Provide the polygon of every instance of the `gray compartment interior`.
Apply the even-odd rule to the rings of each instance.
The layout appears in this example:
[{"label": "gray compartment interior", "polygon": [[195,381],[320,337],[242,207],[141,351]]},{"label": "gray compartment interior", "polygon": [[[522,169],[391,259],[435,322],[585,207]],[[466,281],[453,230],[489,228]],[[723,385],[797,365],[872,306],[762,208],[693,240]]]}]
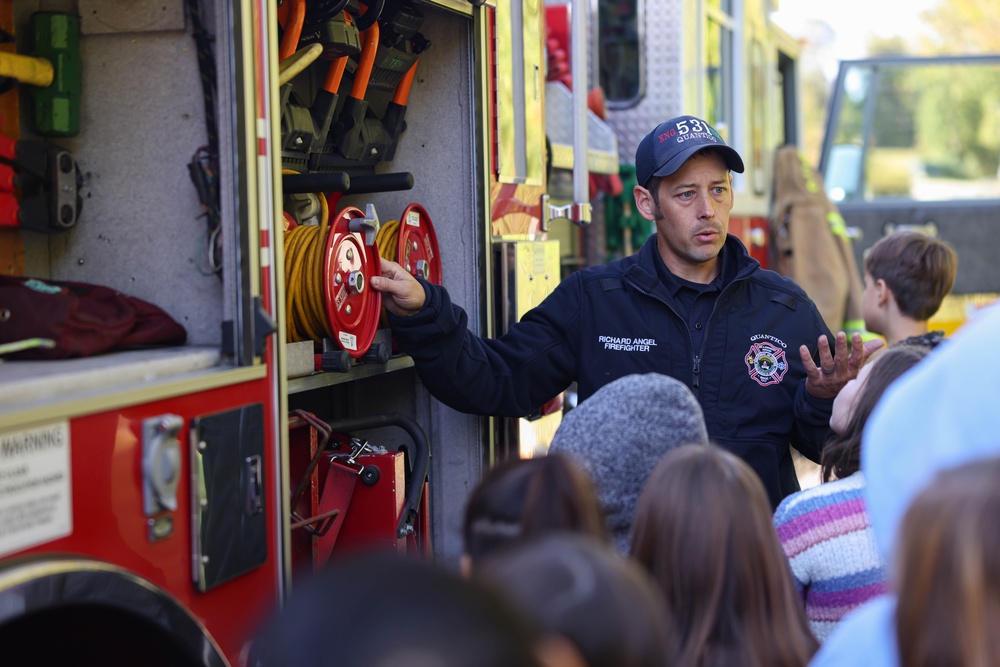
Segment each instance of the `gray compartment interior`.
[{"label": "gray compartment interior", "polygon": [[[151,378],[168,380],[171,373],[211,372],[213,365],[227,363],[220,353],[221,325],[236,312],[241,282],[236,276],[238,216],[232,205],[236,188],[233,173],[220,173],[223,206],[224,280],[206,274],[205,219],[186,165],[208,140],[195,43],[180,0],[117,2],[110,0],[82,0],[78,2],[16,2],[16,23],[20,30],[37,9],[77,11],[82,15],[81,57],[84,86],[80,135],[58,141],[74,153],[83,175],[83,206],[80,221],[70,232],[54,235],[25,232],[26,273],[37,277],[103,284],[160,306],[188,329],[188,346],[172,351],[121,353],[73,362],[0,362],[0,412],[83,392],[128,388]],[[344,202],[361,207],[373,202],[382,222],[398,218],[408,204],[419,201],[432,219],[440,249],[444,282],[454,301],[467,309],[473,330],[483,330],[484,224],[480,217],[483,188],[476,126],[472,18],[430,5],[421,5],[426,17],[421,31],[433,44],[422,56],[408,102],[407,123],[392,163],[378,165],[377,172],[413,172],[412,190],[348,197]],[[435,552],[452,561],[461,551],[459,529],[466,496],[480,474],[487,421],[448,409],[428,396],[412,368],[289,396],[290,410],[300,405],[329,413],[328,417],[401,410],[421,423],[431,444],[431,522]],[[233,155],[232,63],[217,57],[220,154]],[[215,27],[228,21],[228,5],[220,0],[204,21],[215,36],[217,53],[227,53],[232,31]],[[22,135],[29,136],[28,107],[22,104]],[[273,240],[280,253],[280,235]]]}]

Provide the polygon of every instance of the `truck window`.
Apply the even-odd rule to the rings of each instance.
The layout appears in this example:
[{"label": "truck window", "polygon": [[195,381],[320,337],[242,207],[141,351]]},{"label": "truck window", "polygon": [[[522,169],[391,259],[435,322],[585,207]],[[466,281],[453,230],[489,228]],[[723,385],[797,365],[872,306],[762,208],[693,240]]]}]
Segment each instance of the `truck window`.
[{"label": "truck window", "polygon": [[597,32],[598,36],[600,60],[599,79],[609,105],[614,108],[628,108],[639,103],[644,93],[643,68],[639,65],[643,60],[641,32],[643,0],[616,0],[598,3],[599,10]]},{"label": "truck window", "polygon": [[994,257],[1000,215],[1000,54],[989,55],[918,57],[885,56],[842,62],[831,100],[829,118],[819,166],[830,199],[836,204],[852,239],[858,267],[863,267],[864,252],[881,238],[899,229],[918,231],[944,240],[955,248],[959,259],[955,285],[933,321],[931,327],[952,332],[975,309],[1000,297],[1000,267]]},{"label": "truck window", "polygon": [[898,66],[890,62],[866,63],[850,66],[839,79],[839,108],[830,134],[832,138],[825,173],[828,194],[835,202],[904,199],[927,201],[1000,198],[1000,134],[996,129],[994,109],[1000,102],[1000,62],[986,62],[958,66],[932,60],[916,66]]}]

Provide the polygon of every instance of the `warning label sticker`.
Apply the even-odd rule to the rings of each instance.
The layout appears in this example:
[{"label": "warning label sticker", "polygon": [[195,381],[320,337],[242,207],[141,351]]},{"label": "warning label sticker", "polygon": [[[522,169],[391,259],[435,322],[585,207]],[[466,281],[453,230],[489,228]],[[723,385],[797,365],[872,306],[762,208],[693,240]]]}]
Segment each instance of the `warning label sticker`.
[{"label": "warning label sticker", "polygon": [[69,429],[67,421],[17,432],[0,433],[0,556],[5,555],[71,534],[72,528]]}]

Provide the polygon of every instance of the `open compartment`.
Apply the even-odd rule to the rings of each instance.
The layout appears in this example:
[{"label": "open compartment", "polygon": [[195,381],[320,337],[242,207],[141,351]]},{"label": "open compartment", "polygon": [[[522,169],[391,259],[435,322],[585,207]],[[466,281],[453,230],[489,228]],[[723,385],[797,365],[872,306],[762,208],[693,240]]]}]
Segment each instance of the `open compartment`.
[{"label": "open compartment", "polygon": [[[57,77],[51,87],[66,93],[61,103],[78,116],[78,126],[52,133],[40,120],[38,87],[19,81],[5,93],[4,139],[58,148],[76,164],[79,214],[58,228],[45,224],[38,212],[25,206],[28,193],[21,189],[21,220],[0,230],[5,274],[29,276],[49,285],[63,280],[106,287],[155,306],[185,330],[184,343],[123,351],[111,337],[90,347],[102,353],[74,359],[32,361],[5,354],[0,365],[0,414],[114,394],[125,404],[138,392],[185,377],[257,365],[268,318],[260,316],[258,165],[254,125],[255,74],[249,43],[242,39],[250,24],[245,3],[172,0],[123,4],[98,0],[50,3],[14,0],[10,15],[11,53],[52,62]],[[39,17],[60,17],[75,35],[41,35]],[[52,181],[44,185],[43,198],[52,203],[69,184]],[[28,167],[9,160],[19,174]],[[62,44],[55,56],[48,42]]]}]

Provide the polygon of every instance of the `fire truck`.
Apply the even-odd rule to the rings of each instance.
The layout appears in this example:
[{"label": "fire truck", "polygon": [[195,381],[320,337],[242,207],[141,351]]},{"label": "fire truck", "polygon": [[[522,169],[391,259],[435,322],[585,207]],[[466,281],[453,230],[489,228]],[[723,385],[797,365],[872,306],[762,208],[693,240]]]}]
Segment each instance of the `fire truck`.
[{"label": "fire truck", "polygon": [[[459,528],[465,498],[485,467],[502,458],[541,453],[562,417],[560,396],[524,420],[456,413],[428,395],[409,358],[396,350],[377,295],[368,285],[384,257],[447,289],[481,335],[498,336],[606,241],[604,200],[643,133],[668,116],[692,112],[710,120],[745,157],[732,228],[764,261],[772,148],[798,138],[794,97],[796,45],[767,21],[767,1],[535,3],[512,0],[135,0],[0,1],[0,378],[0,637],[5,661],[247,665],[256,628],[306,576],[340,554],[374,547],[448,560],[461,552]],[[601,87],[607,103],[588,105],[588,92]]]}]

